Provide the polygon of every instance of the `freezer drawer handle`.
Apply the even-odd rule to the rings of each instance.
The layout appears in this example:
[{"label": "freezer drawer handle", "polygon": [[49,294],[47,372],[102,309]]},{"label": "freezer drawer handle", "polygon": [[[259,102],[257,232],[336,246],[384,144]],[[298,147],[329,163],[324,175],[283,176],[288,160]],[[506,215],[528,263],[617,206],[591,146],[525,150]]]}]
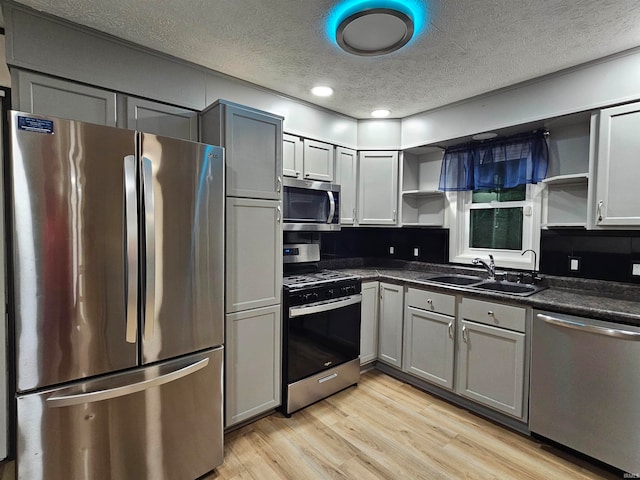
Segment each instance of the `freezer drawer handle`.
[{"label": "freezer drawer handle", "polygon": [[134,155],[124,156],[124,201],[125,211],[126,261],[126,296],[125,300],[126,308],[126,327],[125,338],[127,343],[136,343],[137,339],[137,296],[138,274],[138,261],[137,252],[138,248],[137,219],[136,176],[135,170],[136,166],[136,160]]},{"label": "freezer drawer handle", "polygon": [[537,314],[537,317],[547,323],[558,326],[601,335],[627,339],[631,340],[640,341],[640,333],[631,331],[611,328],[607,328],[583,323],[575,321],[569,321],[542,314]]},{"label": "freezer drawer handle", "polygon": [[204,358],[192,364],[160,376],[132,384],[125,385],[104,390],[67,395],[55,396],[50,397],[46,400],[47,406],[51,408],[72,406],[106,400],[129,395],[180,379],[196,372],[206,367],[209,362],[209,358]]},{"label": "freezer drawer handle", "polygon": [[355,304],[360,303],[362,298],[361,294],[357,294],[335,301],[323,302],[316,304],[311,304],[306,306],[292,307],[289,308],[289,318],[293,318],[301,316],[324,312]]}]

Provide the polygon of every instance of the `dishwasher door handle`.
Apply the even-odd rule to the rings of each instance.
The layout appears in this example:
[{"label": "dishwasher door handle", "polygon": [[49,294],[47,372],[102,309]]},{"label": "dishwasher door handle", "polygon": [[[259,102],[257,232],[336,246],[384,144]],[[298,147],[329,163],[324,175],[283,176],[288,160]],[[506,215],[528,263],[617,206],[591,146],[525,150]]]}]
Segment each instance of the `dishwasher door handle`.
[{"label": "dishwasher door handle", "polygon": [[636,341],[640,341],[640,332],[631,331],[614,328],[607,328],[575,321],[566,320],[543,314],[537,314],[537,317],[547,323],[561,327],[607,336],[619,338],[623,338]]}]

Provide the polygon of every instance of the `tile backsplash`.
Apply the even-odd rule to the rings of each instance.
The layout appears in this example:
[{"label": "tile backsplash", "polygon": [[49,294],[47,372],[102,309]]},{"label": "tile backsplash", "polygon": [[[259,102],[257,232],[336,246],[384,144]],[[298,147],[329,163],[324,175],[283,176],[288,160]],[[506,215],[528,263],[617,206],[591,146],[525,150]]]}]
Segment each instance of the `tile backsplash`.
[{"label": "tile backsplash", "polygon": [[[615,281],[631,283],[640,283],[640,276],[632,276],[632,267],[634,262],[640,264],[640,231],[606,231],[566,230],[544,230],[541,237],[541,249],[540,272],[545,274]],[[579,266],[577,271],[570,270],[571,259]]]},{"label": "tile backsplash", "polygon": [[[633,262],[640,264],[640,231],[606,231],[564,230],[542,230],[540,254],[540,270],[542,274],[623,282],[640,284],[640,276],[632,276]],[[388,228],[361,227],[357,228],[344,228],[338,232],[324,232],[320,235],[322,260],[362,257],[416,261],[447,264],[449,256],[449,231],[445,229],[419,228]],[[574,271],[570,269],[571,259],[577,260],[578,270]],[[389,247],[393,247],[394,253],[390,253]],[[416,247],[418,255],[414,255]]]},{"label": "tile backsplash", "polygon": [[[338,232],[322,232],[321,237],[321,257],[326,260],[340,258],[365,257],[418,261],[434,263],[448,263],[449,230],[445,229],[419,228],[385,228],[359,227],[357,228],[344,228]],[[389,253],[392,246],[394,253]]]}]

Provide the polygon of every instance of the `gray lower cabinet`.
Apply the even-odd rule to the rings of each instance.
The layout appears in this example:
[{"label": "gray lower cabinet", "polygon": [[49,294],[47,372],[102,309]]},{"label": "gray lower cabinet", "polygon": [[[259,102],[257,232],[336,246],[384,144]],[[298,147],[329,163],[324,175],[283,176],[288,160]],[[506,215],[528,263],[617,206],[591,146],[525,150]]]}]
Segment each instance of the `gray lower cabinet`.
[{"label": "gray lower cabinet", "polygon": [[117,123],[116,93],[109,91],[22,70],[13,70],[12,75],[12,84],[14,88],[12,103],[14,109],[21,111],[115,127]]},{"label": "gray lower cabinet", "polygon": [[376,360],[378,352],[378,316],[379,294],[379,284],[376,280],[372,282],[362,282],[361,325],[360,362],[362,365]]},{"label": "gray lower cabinet", "polygon": [[403,325],[404,295],[404,286],[380,282],[379,287],[380,299],[378,337],[378,360],[401,369],[402,363]]},{"label": "gray lower cabinet", "polygon": [[158,135],[171,137],[194,141],[198,141],[198,114],[194,111],[134,97],[126,97],[126,128],[150,133]]},{"label": "gray lower cabinet", "polygon": [[282,234],[280,202],[268,200],[226,197],[226,312],[229,313],[272,305],[280,304],[282,287]]},{"label": "gray lower cabinet", "polygon": [[454,386],[455,326],[455,296],[439,293],[409,288],[405,300],[405,317],[403,370],[409,373],[447,389],[453,390]]},{"label": "gray lower cabinet", "polygon": [[526,413],[524,409],[525,397],[525,362],[526,341],[525,330],[527,310],[524,308],[464,298],[462,302],[458,328],[458,353],[456,375],[456,389],[457,393],[494,409],[518,418],[523,418]]},{"label": "gray lower cabinet", "polygon": [[279,304],[266,307],[226,315],[226,331],[225,348],[226,354],[225,427],[230,427],[281,405],[281,309]]}]

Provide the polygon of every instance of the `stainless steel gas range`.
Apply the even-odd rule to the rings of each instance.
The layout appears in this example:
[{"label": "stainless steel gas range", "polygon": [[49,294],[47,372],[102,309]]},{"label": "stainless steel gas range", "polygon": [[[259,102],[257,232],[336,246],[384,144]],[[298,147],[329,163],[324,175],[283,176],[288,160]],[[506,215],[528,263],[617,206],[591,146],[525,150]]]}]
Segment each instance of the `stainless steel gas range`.
[{"label": "stainless steel gas range", "polygon": [[320,257],[318,244],[291,244],[284,247],[285,269],[283,296],[284,303],[283,368],[283,400],[282,409],[286,416],[310,404],[357,383],[360,376],[360,361],[361,282],[359,277],[335,271],[316,269]]}]

